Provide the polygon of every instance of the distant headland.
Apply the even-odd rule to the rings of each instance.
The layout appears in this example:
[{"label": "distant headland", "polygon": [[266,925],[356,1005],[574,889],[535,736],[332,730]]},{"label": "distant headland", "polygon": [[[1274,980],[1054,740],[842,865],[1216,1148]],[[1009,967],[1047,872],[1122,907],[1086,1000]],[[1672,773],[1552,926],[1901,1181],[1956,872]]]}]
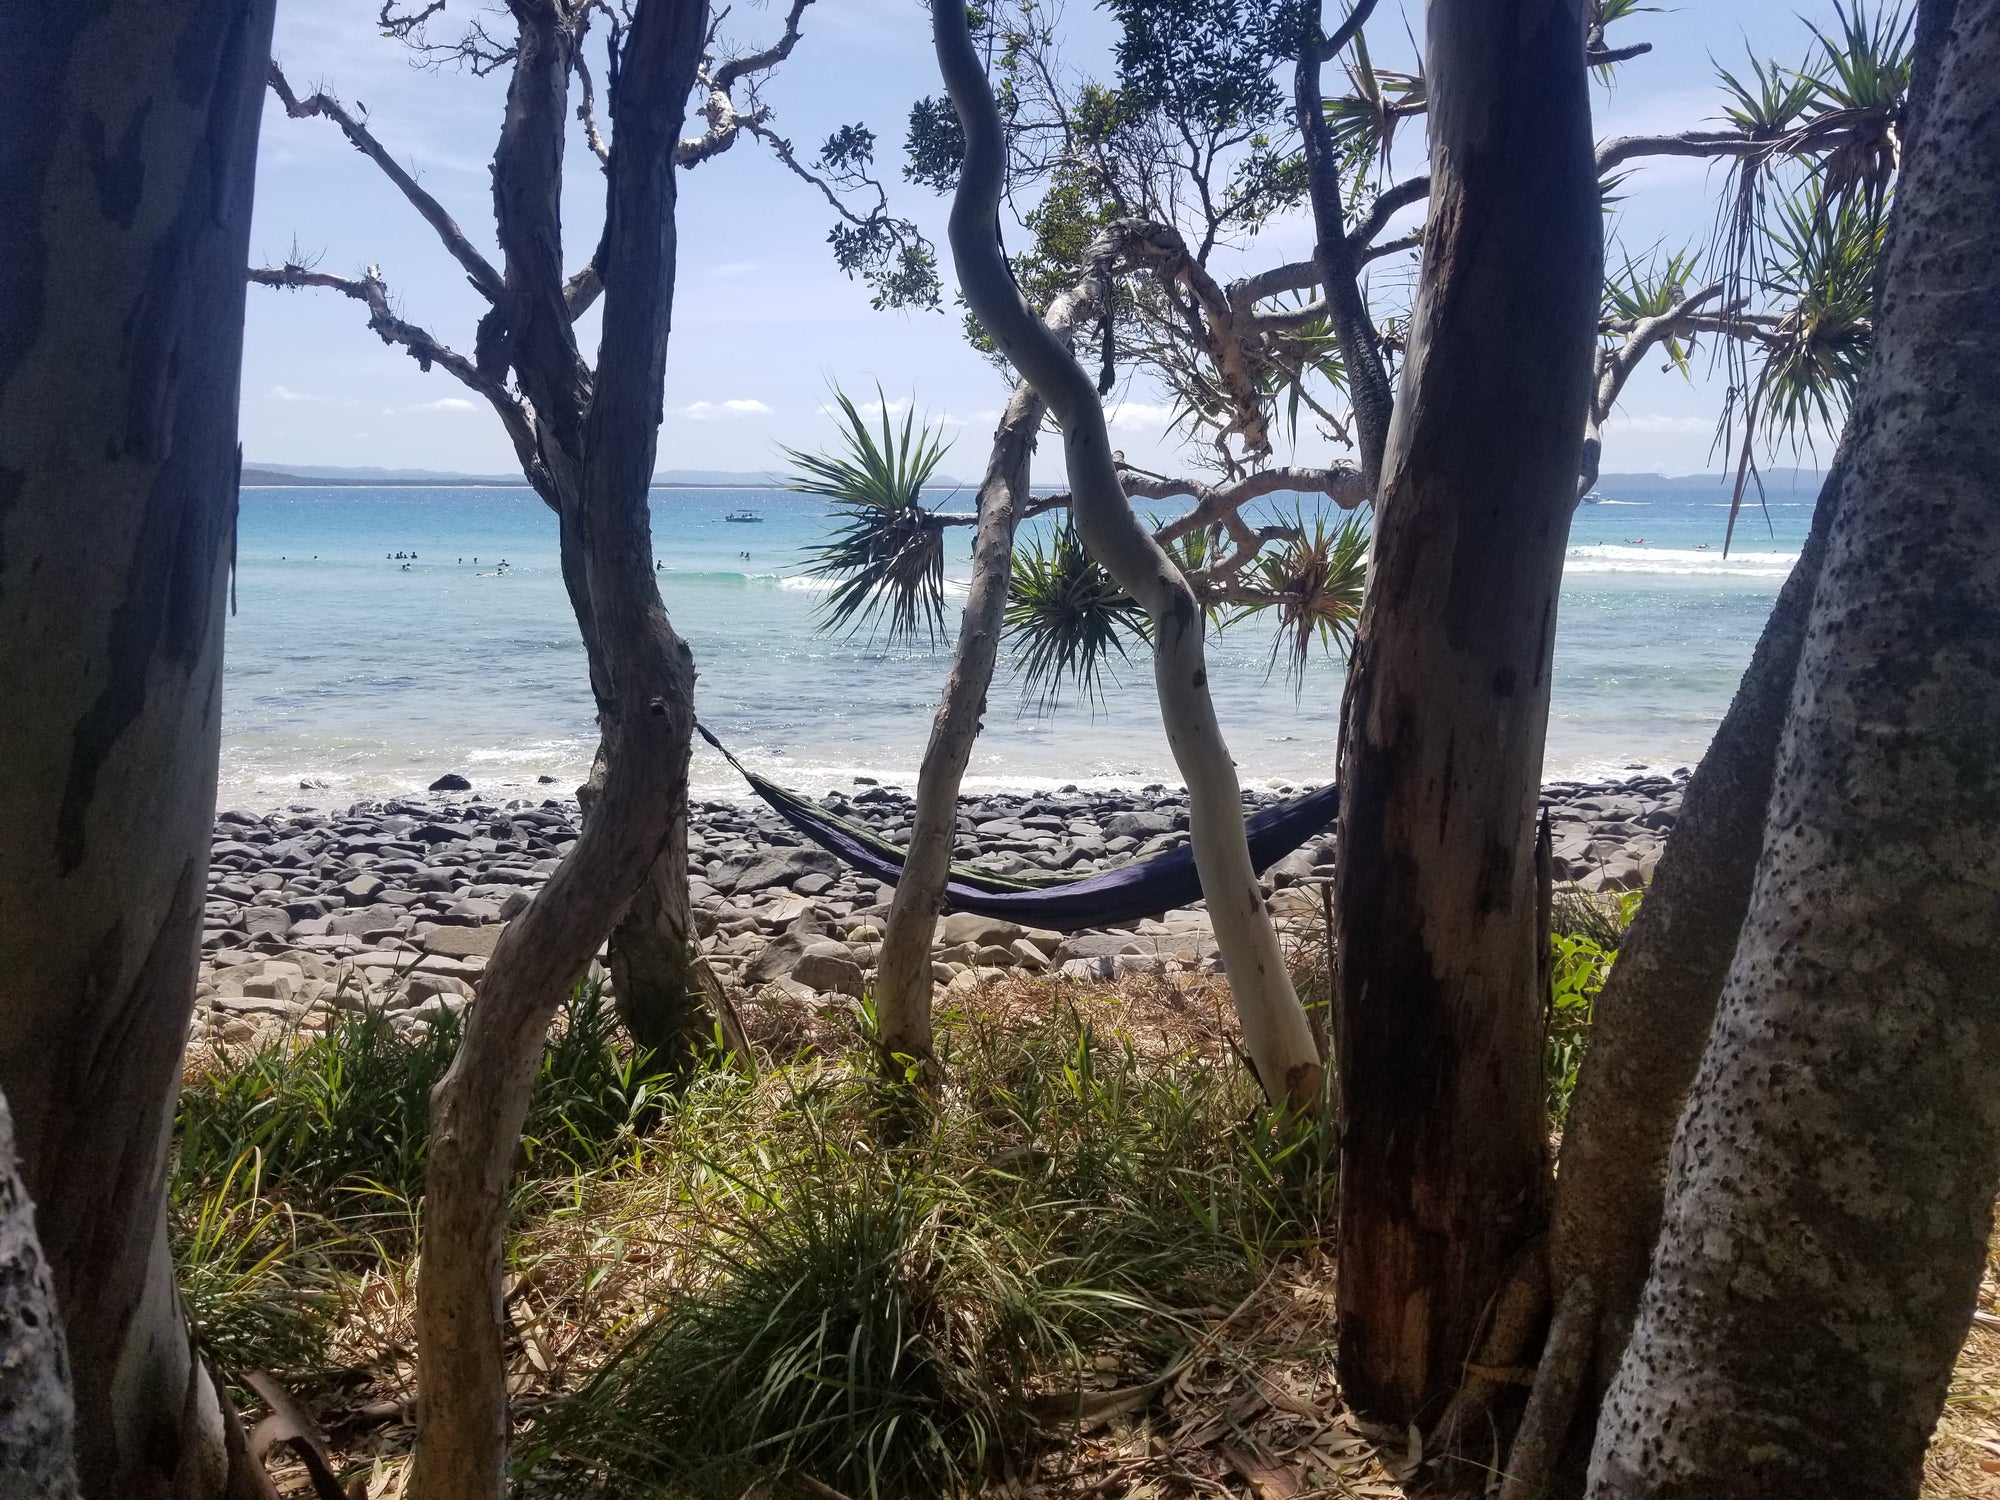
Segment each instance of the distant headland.
[{"label": "distant headland", "polygon": [[[519,474],[478,474],[403,468],[326,466],[252,461],[242,469],[241,485],[248,487],[344,486],[355,487],[526,487]],[[662,471],[654,475],[654,487],[713,489],[790,489],[790,476],[778,471],[718,471],[689,469]],[[1705,481],[1721,485],[1731,482],[1733,475],[1705,474],[1671,476],[1654,473],[1606,473],[1599,476],[1597,489],[1629,493],[1687,485]],[[1766,493],[1816,492],[1822,479],[1819,471],[1793,468],[1763,470],[1762,478]],[[972,489],[968,482],[940,475],[930,480],[927,490]]]}]

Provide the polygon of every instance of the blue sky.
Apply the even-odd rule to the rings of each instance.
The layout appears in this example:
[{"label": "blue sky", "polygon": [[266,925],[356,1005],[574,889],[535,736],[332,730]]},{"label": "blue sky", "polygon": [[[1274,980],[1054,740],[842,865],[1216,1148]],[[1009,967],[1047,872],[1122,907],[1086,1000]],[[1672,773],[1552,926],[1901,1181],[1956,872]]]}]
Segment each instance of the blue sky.
[{"label": "blue sky", "polygon": [[[780,446],[820,447],[833,435],[826,409],[828,383],[914,401],[956,439],[946,470],[976,475],[1006,387],[1001,375],[962,343],[957,313],[878,313],[831,262],[826,205],[751,139],[682,177],[680,271],[659,466],[754,470],[784,466]],[[513,458],[493,416],[441,372],[427,373],[368,333],[359,305],[331,293],[250,288],[241,419],[246,453],[253,461],[510,471]],[[325,120],[290,120],[272,98],[263,124],[252,261],[282,263],[295,244],[327,270],[348,274],[379,264],[406,316],[464,351],[483,304],[393,186]],[[475,242],[491,250],[489,162],[505,81],[419,70],[373,27],[378,0],[280,0],[275,53],[297,91],[323,86],[366,106],[371,129],[454,213]],[[808,156],[835,126],[861,120],[878,134],[895,205],[943,242],[944,201],[900,181],[900,140],[911,101],[937,91],[925,7],[913,0],[814,0],[798,49],[765,90],[778,127]],[[1621,67],[1615,88],[1592,88],[1598,137],[1691,128],[1711,122],[1720,107],[1711,58],[1735,67],[1749,49],[1790,62],[1805,56],[1805,20],[1830,21],[1832,0],[1692,0],[1667,12],[1637,16],[1613,30],[1614,42],[1653,41],[1655,52]],[[1607,435],[1603,469],[1687,473],[1720,468],[1709,452],[1722,389],[1700,369],[1692,385],[1654,362],[1633,379]],[[1614,232],[1624,250],[1706,242],[1723,174],[1696,160],[1644,164],[1628,179]],[[1131,460],[1168,472],[1190,468],[1157,390],[1128,384],[1113,399],[1114,436]],[[596,236],[595,163],[577,143],[564,210],[575,264]],[[1065,23],[1072,67],[1103,76],[1110,29],[1099,11],[1072,0]],[[1274,224],[1226,275],[1307,254],[1310,229],[1303,217]],[[739,2],[725,32],[750,47],[773,36],[780,18],[768,8]],[[1387,67],[1410,55],[1395,4],[1384,3],[1369,30]],[[1338,451],[1308,435],[1280,460],[1322,462]],[[1042,443],[1037,476],[1060,471],[1054,443]],[[1408,28],[1421,32],[1421,5],[1404,0]],[[1408,276],[1411,257],[1377,273]]]}]

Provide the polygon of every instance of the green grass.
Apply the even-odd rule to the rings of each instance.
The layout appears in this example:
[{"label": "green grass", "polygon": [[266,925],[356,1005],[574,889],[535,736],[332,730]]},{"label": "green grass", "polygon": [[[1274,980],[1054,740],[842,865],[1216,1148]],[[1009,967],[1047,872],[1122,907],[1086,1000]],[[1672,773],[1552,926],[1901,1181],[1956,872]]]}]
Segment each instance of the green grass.
[{"label": "green grass", "polygon": [[1551,987],[1545,1041],[1546,1104],[1551,1125],[1560,1130],[1566,1122],[1581,1063],[1588,1048],[1596,1000],[1606,982],[1625,930],[1635,916],[1642,895],[1638,890],[1598,897],[1571,887],[1558,891],[1553,904],[1551,928]]},{"label": "green grass", "polygon": [[1331,1196],[1323,1131],[1272,1118],[1239,1066],[1198,1058],[1147,1059],[1070,1012],[1031,1024],[958,1016],[943,1029],[945,1090],[920,1125],[886,1140],[866,1052],[758,1089],[733,1083],[694,1097],[657,1142],[661,1175],[633,1180],[657,1198],[646,1216],[655,1234],[678,1249],[673,1286],[616,1354],[573,1394],[546,1409],[518,1450],[519,1473],[534,1494],[741,1496],[752,1481],[802,1472],[857,1499],[971,1492],[1030,1440],[1027,1395],[1072,1390],[1107,1357],[1135,1381],[1154,1373],[1185,1345],[1191,1325],[1241,1297],[1276,1258],[1313,1239]]},{"label": "green grass", "polygon": [[[565,1007],[543,1060],[520,1162],[508,1255],[516,1329],[537,1331],[532,1369],[524,1332],[513,1359],[525,1379],[515,1451],[522,1494],[736,1496],[805,1473],[857,1499],[968,1493],[1049,1441],[1033,1419],[1103,1378],[1149,1380],[1286,1255],[1317,1240],[1332,1199],[1329,1130],[1271,1116],[1241,1063],[1228,1056],[1147,1054],[1066,1006],[1033,1017],[940,1016],[941,1088],[920,1106],[885,1085],[864,1027],[835,1055],[805,1054],[750,1080],[717,1064],[668,1084],[628,1042],[594,989],[580,989]],[[411,1276],[427,1137],[426,1100],[459,1038],[455,1019],[401,1035],[380,1015],[350,1014],[319,1036],[302,1035],[205,1062],[184,1088],[173,1182],[175,1246],[192,1317],[225,1372],[267,1369],[307,1387],[326,1369],[407,1370]]]},{"label": "green grass", "polygon": [[[331,1219],[349,1219],[375,1206],[405,1205],[420,1194],[427,1153],[429,1093],[449,1065],[463,1028],[459,1017],[445,1013],[423,1033],[397,1033],[384,1011],[340,1012],[324,1032],[237,1052],[226,1049],[183,1089],[178,1119],[177,1169],[184,1183],[207,1186],[221,1181],[244,1151],[258,1152],[265,1182],[289,1204]],[[621,1039],[612,1010],[595,985],[582,985],[563,1004],[539,1070],[523,1144],[524,1163],[532,1177],[565,1176],[602,1167],[618,1159],[658,1118],[671,1080]]]},{"label": "green grass", "polygon": [[[414,1248],[429,1132],[428,1093],[449,1064],[463,1027],[457,1017],[444,1015],[423,1032],[398,1033],[381,1011],[341,1013],[319,1035],[286,1036],[249,1050],[223,1050],[185,1083],[180,1099],[170,1193],[172,1239],[183,1293],[201,1339],[223,1370],[236,1377],[258,1370],[295,1374],[320,1366],[346,1297],[366,1270],[398,1261]],[[548,1210],[579,1177],[619,1171],[667,1106],[667,1080],[617,1032],[611,1009],[594,985],[580,986],[563,1006],[540,1066],[522,1148],[522,1180],[514,1206],[517,1221]]]}]

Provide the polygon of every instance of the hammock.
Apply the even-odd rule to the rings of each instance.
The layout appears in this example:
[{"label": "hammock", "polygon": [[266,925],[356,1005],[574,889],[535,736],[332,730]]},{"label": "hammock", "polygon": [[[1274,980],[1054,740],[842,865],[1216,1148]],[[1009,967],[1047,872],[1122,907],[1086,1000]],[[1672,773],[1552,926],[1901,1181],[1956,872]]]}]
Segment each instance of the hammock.
[{"label": "hammock", "polygon": [[[1190,905],[1203,897],[1191,846],[1186,843],[1152,858],[1084,877],[1047,876],[1008,877],[954,862],[944,894],[943,910],[970,912],[1035,928],[1064,932],[1118,925]],[[697,730],[746,780],[754,792],[796,830],[846,864],[884,883],[895,884],[901,876],[905,851],[877,836],[873,831],[747,769],[702,725]],[[1333,821],[1339,806],[1338,787],[1331,785],[1249,816],[1245,824],[1252,864],[1259,873],[1303,844]]]}]

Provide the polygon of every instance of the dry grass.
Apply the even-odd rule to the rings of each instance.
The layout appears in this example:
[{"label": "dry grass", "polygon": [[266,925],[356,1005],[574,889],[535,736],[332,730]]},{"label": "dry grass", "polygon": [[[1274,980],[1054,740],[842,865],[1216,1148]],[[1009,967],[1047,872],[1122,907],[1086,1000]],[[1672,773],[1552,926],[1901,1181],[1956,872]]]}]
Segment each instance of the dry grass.
[{"label": "dry grass", "polygon": [[[1235,1276],[1215,1275],[1208,1305],[1179,1305],[1170,1341],[1153,1330],[1096,1336],[1070,1373],[1042,1369],[1022,1393],[1035,1436],[988,1479],[986,1492],[1026,1500],[1143,1500],[1222,1495],[1254,1500],[1400,1496],[1423,1454],[1411,1435],[1368,1427],[1341,1407],[1332,1365],[1333,1268],[1311,1233],[1266,1259],[1247,1258]],[[835,1120],[856,1100],[857,1014],[844,1009],[808,1010],[775,994],[748,1006],[745,1019],[770,1065],[755,1084],[719,1071],[700,1077],[689,1100],[658,1134],[603,1170],[534,1182],[519,1205],[509,1284],[510,1379],[525,1440],[658,1310],[714,1281],[717,1225],[741,1209],[753,1162],[771,1163],[808,1105]],[[353,1260],[323,1368],[290,1372],[288,1381],[324,1426],[339,1469],[373,1500],[399,1500],[413,1428],[414,1265],[391,1251]],[[1015,977],[989,985],[946,1020],[946,1032],[994,1037],[1043,1030],[1067,1010],[1099,1036],[1129,1044],[1141,1067],[1190,1066],[1229,1077],[1245,1098],[1226,986],[1213,977],[1168,971],[1086,986]],[[2000,1240],[1925,1473],[1925,1500],[2000,1498]],[[283,1494],[310,1493],[303,1469],[273,1464]],[[672,1489],[626,1488],[595,1493],[672,1494]],[[790,1489],[750,1489],[776,1500]]]},{"label": "dry grass", "polygon": [[1927,1459],[1923,1493],[1926,1500],[1996,1500],[2000,1495],[2000,1239],[1996,1239],[1990,1254],[1973,1323],[1956,1365],[1945,1409]]}]

